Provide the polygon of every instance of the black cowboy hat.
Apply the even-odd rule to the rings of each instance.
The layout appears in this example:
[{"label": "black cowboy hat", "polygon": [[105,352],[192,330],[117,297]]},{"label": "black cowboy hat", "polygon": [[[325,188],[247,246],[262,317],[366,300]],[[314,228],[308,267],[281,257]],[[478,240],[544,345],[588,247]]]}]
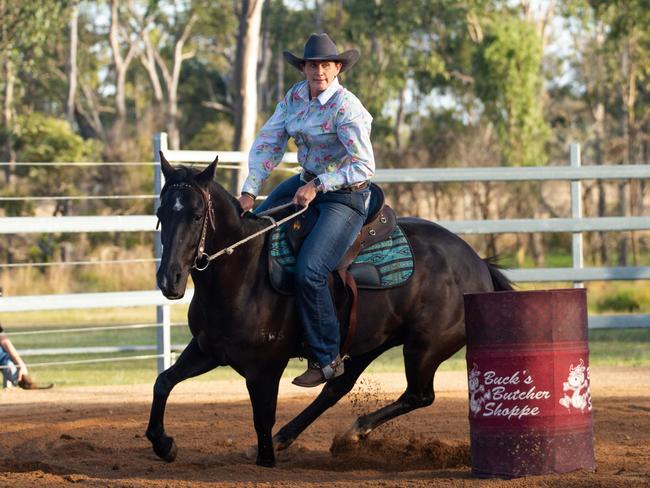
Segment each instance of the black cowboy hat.
[{"label": "black cowboy hat", "polygon": [[303,58],[296,56],[288,51],[283,52],[285,60],[302,72],[302,65],[307,61],[333,61],[342,63],[341,73],[346,70],[356,63],[359,57],[359,52],[355,49],[351,49],[342,53],[337,53],[336,45],[326,33],[320,34],[312,34],[307,41],[304,47]]}]

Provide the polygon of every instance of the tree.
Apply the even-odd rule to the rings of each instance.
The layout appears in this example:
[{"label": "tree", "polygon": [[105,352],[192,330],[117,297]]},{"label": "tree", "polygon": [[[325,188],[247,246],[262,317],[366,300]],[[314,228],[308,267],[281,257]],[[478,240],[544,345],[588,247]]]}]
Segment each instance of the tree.
[{"label": "tree", "polygon": [[77,86],[77,63],[78,41],[78,24],[79,4],[79,0],[74,0],[70,10],[69,35],[69,47],[68,76],[69,84],[67,101],[66,106],[67,107],[66,114],[68,121],[72,124],[75,119],[75,102]]},{"label": "tree", "polygon": [[488,32],[476,53],[474,59],[474,78],[476,82],[476,93],[485,105],[486,114],[495,127],[502,146],[502,163],[506,165],[537,165],[546,163],[545,145],[549,135],[548,125],[544,119],[543,108],[540,102],[540,94],[542,82],[541,67],[542,52],[540,40],[532,23],[513,16],[509,18],[502,18],[489,24]]},{"label": "tree", "polygon": [[[550,134],[549,127],[544,117],[544,108],[542,104],[542,42],[533,22],[502,12],[497,19],[486,23],[486,34],[474,56],[474,74],[476,93],[483,103],[486,115],[495,128],[501,147],[501,162],[505,165],[542,165],[547,163],[546,145]],[[513,196],[514,204],[519,216],[527,215],[536,217],[541,199],[540,185],[535,183],[518,185]],[[543,250],[540,237],[530,234],[526,242],[518,239],[517,261],[522,265],[528,245],[532,250],[537,265],[543,264]]]},{"label": "tree", "polygon": [[[15,138],[14,134],[16,129],[15,123],[16,85],[18,81],[17,66],[23,73],[35,73],[38,69],[44,47],[61,27],[62,14],[69,3],[63,0],[45,0],[37,2],[17,2],[10,0],[0,0],[0,64],[2,68],[1,80],[3,85],[2,133],[3,145],[0,159],[14,163],[17,157],[13,146]],[[5,168],[5,180],[10,186],[14,184],[15,167],[11,165]]]},{"label": "tree", "polygon": [[128,27],[128,23],[121,22],[120,17],[121,12],[120,7],[120,0],[111,0],[111,17],[109,33],[109,39],[112,53],[115,76],[115,97],[116,119],[113,128],[115,141],[120,140],[124,131],[127,113],[126,102],[126,77],[131,63],[135,58],[137,53],[138,45],[137,33],[133,33]]},{"label": "tree", "polygon": [[[234,79],[234,100],[235,132],[233,146],[235,150],[248,152],[254,140],[257,120],[257,66],[260,44],[260,31],[263,0],[242,0],[238,14],[239,20]],[[237,194],[241,188],[247,175],[243,165],[241,170],[234,173],[232,184],[232,191]]]},{"label": "tree", "polygon": [[[574,0],[565,4],[562,12],[572,30],[574,42],[573,66],[577,75],[572,93],[576,101],[586,106],[585,117],[589,125],[584,136],[591,144],[595,164],[633,164],[647,161],[648,127],[650,120],[648,104],[648,81],[650,73],[650,15],[645,1],[613,2]],[[599,180],[597,210],[599,217],[614,212],[620,215],[644,214],[643,197],[645,182],[619,181],[617,200],[607,205],[605,183]],[[637,259],[638,243],[634,233],[625,233],[618,236],[616,259],[621,266],[628,263],[630,246],[633,260]],[[599,233],[599,259],[604,263],[612,260],[605,233]]]},{"label": "tree", "polygon": [[[159,30],[157,26],[149,26],[147,32],[143,34],[142,38],[144,42],[146,55],[140,58],[145,67],[152,83],[157,102],[161,94],[160,85],[164,84],[166,97],[166,126],[169,137],[170,148],[178,149],[180,145],[178,98],[178,89],[182,63],[196,56],[196,48],[184,49],[190,38],[192,30],[198,19],[198,14],[188,5],[181,8],[174,8],[172,15],[164,15],[160,10],[156,18],[165,28]],[[158,45],[154,46],[153,40],[156,36],[159,40]],[[157,70],[151,65],[152,57],[159,70]],[[161,83],[158,75],[160,71],[163,83]],[[165,59],[164,53],[168,53],[169,59]]]}]

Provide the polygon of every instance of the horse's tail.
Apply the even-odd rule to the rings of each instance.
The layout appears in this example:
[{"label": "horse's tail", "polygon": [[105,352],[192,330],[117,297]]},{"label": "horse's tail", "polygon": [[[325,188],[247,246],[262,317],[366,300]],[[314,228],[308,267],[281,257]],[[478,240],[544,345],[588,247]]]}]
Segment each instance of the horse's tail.
[{"label": "horse's tail", "polygon": [[509,291],[514,289],[513,282],[506,277],[501,268],[498,264],[498,259],[494,257],[490,257],[482,259],[488,268],[492,280],[493,286],[495,291]]}]

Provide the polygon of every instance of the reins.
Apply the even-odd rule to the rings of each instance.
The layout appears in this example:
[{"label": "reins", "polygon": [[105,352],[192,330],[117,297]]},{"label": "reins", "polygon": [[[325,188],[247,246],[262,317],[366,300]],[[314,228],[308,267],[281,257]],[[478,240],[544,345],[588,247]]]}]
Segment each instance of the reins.
[{"label": "reins", "polygon": [[[306,211],[309,207],[303,207],[299,210],[278,221],[269,215],[293,205],[293,203],[288,203],[270,209],[259,214],[258,216],[269,220],[271,224],[263,229],[235,243],[212,254],[207,254],[201,250],[194,261],[193,268],[199,271],[203,271],[208,267],[209,263],[218,257],[224,255],[230,255],[234,252],[235,248],[253,239],[258,236],[263,234],[296,217]],[[205,232],[207,227],[204,219],[204,224],[202,234],[202,241],[204,241]],[[199,262],[205,259],[205,265],[200,267]]]},{"label": "reins", "polygon": [[[277,221],[270,215],[278,212],[290,206],[295,205],[291,202],[275,207],[260,213],[258,217],[264,218],[270,221],[271,225],[235,243],[212,254],[205,253],[205,243],[207,236],[207,227],[209,222],[213,230],[215,230],[215,220],[211,197],[209,192],[194,184],[184,182],[172,184],[164,188],[161,194],[161,199],[168,190],[174,188],[180,189],[197,190],[203,199],[206,210],[203,219],[201,236],[192,268],[201,271],[205,270],[211,262],[218,257],[224,255],[231,255],[237,247],[263,234],[296,217],[306,211],[308,207],[304,207],[297,211],[282,219]],[[205,265],[201,267],[200,262],[205,258]],[[159,219],[156,228],[157,230],[160,224]]]}]

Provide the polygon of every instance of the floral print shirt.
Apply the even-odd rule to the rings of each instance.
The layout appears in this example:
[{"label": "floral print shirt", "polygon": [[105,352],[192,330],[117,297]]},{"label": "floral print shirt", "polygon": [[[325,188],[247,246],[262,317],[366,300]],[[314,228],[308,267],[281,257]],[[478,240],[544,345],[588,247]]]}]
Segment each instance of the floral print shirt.
[{"label": "floral print shirt", "polygon": [[257,196],[263,183],[283,158],[289,137],[293,137],[298,147],[298,160],[303,169],[319,177],[325,192],[368,180],[374,175],[375,163],[370,138],[372,117],[355,95],[343,87],[336,77],[327,89],[318,96],[310,100],[308,82],[304,81],[295,84],[277,106],[274,113],[261,129],[251,149],[249,156],[249,174],[241,190]]}]

